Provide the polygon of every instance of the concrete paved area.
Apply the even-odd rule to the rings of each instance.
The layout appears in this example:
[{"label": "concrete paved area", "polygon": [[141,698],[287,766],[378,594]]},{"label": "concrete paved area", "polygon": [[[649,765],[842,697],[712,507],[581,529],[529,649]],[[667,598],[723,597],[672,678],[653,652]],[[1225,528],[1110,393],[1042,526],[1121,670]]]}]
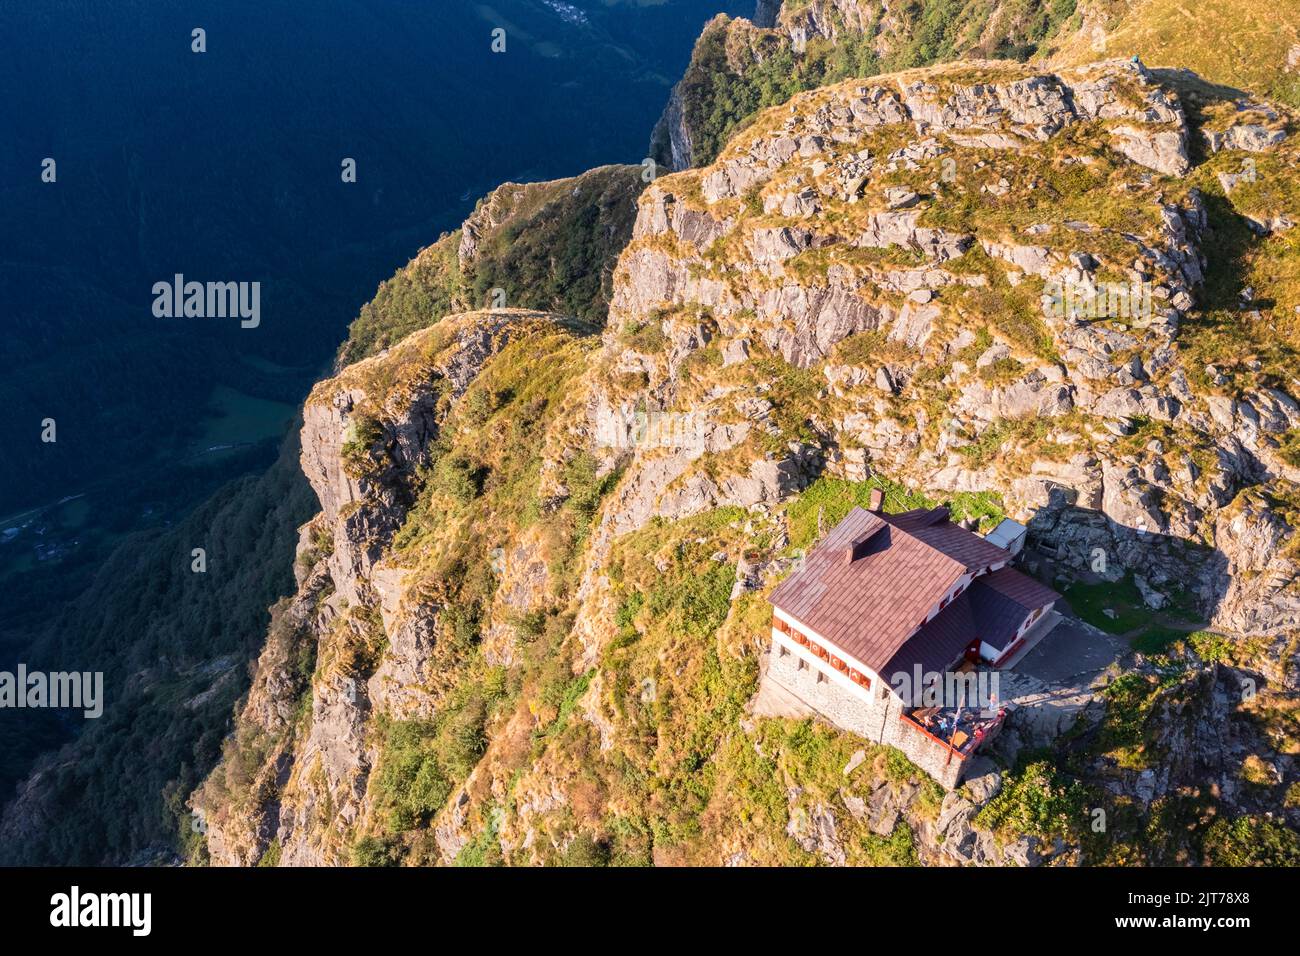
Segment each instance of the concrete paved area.
[{"label": "concrete paved area", "polygon": [[1060,622],[1063,616],[1055,610],[1049,610],[1046,615],[1032,626],[1026,634],[1021,648],[1007,661],[1002,665],[1002,669],[1012,668],[1031,652]]},{"label": "concrete paved area", "polygon": [[[1132,650],[1123,637],[1106,633],[1072,616],[1062,616],[1053,628],[1013,666],[1000,672],[1002,697],[1014,712],[1007,725],[1018,730],[1018,738],[1037,746],[1048,745],[1073,725],[1080,715],[1096,697],[1094,686],[1099,676],[1111,665],[1125,658]],[[1014,759],[1014,753],[1007,753],[1008,759]]]},{"label": "concrete paved area", "polygon": [[1063,616],[1047,634],[1021,658],[1006,669],[1027,675],[1048,684],[1069,685],[1088,684],[1105,669],[1131,652],[1130,644],[1121,636],[1109,634],[1072,616]]}]

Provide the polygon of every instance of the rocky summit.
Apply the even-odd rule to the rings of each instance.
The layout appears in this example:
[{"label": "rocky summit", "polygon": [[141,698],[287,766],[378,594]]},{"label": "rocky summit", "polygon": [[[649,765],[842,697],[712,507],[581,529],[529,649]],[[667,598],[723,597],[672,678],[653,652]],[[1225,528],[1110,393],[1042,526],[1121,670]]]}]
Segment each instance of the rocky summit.
[{"label": "rocky summit", "polygon": [[[426,326],[376,351],[384,309],[363,315],[346,355],[371,353],[316,387],[303,414],[302,465],[323,510],[301,530],[295,595],[280,605],[222,761],[191,801],[206,826],[198,853],[217,863],[966,864],[1277,862],[1296,860],[1296,529],[1300,384],[1293,375],[1300,147],[1288,108],[1121,58],[1062,68],[974,59],[820,86],[761,112],[707,164],[640,183],[640,166],[602,171],[605,220],[634,223],[608,254],[608,310],[576,317],[518,307],[426,317]],[[946,503],[954,520],[982,531],[1011,516],[1029,528],[1022,568],[1059,589],[1069,605],[1077,658],[1005,674],[1008,727],[948,791],[890,747],[869,743],[778,698],[764,680],[773,588],[831,526],[875,490],[892,512]],[[508,226],[518,236],[538,224],[585,247],[619,234],[582,215],[568,188],[540,187],[538,202],[484,203],[433,271],[416,259],[394,287],[434,296]]]},{"label": "rocky summit", "polygon": [[[1054,74],[990,63],[962,64],[810,92],[765,115],[710,166],[659,180],[644,196],[632,242],[621,258],[611,320],[622,329],[654,314],[673,346],[651,377],[656,394],[671,395],[682,358],[715,339],[723,352],[752,344],[824,377],[810,420],[819,454],[848,479],[877,469],[925,488],[961,492],[997,489],[1052,555],[1083,566],[1096,548],[1113,557],[1110,575],[1145,566],[1155,590],[1170,580],[1195,591],[1217,625],[1277,633],[1296,623],[1287,550],[1238,550],[1256,521],[1273,521],[1250,506],[1247,491],[1292,498],[1296,472],[1285,449],[1299,409],[1279,380],[1257,369],[1238,394],[1224,395],[1222,376],[1199,361],[1210,249],[1225,227],[1212,222],[1206,205],[1242,202],[1241,216],[1263,247],[1288,244],[1289,219],[1252,205],[1277,199],[1235,189],[1234,170],[1262,160],[1288,170],[1296,155],[1275,109],[1239,101],[1192,129],[1181,97],[1136,63],[1118,60]],[[1258,322],[1258,311],[1242,306],[1230,322]]]},{"label": "rocky summit", "polygon": [[[388,279],[358,312],[328,377],[314,386],[275,470],[228,489],[138,554],[120,555],[55,625],[41,655],[53,659],[74,642],[61,620],[99,621],[106,717],[33,762],[0,815],[0,862],[184,863],[240,866],[599,865],[1274,866],[1300,863],[1300,115],[1300,40],[1284,3],[1218,2],[761,0],[750,17],[709,21],[654,133],[650,159],[547,182],[502,183]],[[980,704],[925,699],[925,670],[974,679]],[[548,2],[544,19],[586,30],[595,12]],[[205,574],[191,573],[195,541],[208,541]],[[536,27],[538,56],[556,51]]]}]

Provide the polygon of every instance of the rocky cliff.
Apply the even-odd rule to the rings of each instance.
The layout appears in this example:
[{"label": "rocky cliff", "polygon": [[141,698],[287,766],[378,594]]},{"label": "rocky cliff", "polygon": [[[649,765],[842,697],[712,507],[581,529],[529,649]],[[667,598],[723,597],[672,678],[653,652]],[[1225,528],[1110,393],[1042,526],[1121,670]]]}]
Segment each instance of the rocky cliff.
[{"label": "rocky cliff", "polygon": [[718,16],[705,27],[682,80],[675,86],[651,140],[652,156],[675,171],[711,163],[725,142],[761,109],[784,102],[793,94],[853,76],[861,77],[972,56],[1023,59],[1049,50],[1055,37],[1073,35],[1076,0],[1025,3],[990,0],[961,4],[940,0],[895,4],[872,0],[761,0],[752,19]]},{"label": "rocky cliff", "polygon": [[[1191,360],[1205,308],[1204,270],[1210,260],[1205,245],[1244,223],[1260,233],[1254,242],[1283,254],[1289,227],[1272,212],[1245,208],[1259,192],[1238,191],[1232,170],[1253,156],[1289,163],[1281,117],[1269,108],[1239,102],[1217,119],[1227,127],[1191,129],[1179,98],[1135,64],[1118,62],[1059,74],[971,63],[803,95],[736,138],[713,166],[659,181],[646,195],[633,241],[621,259],[613,323],[636,323],[655,309],[707,311],[719,339],[758,343],[793,366],[821,368],[826,390],[815,422],[839,470],[863,478],[867,464],[933,489],[971,491],[1003,485],[1013,514],[1031,520],[1046,549],[1079,565],[1097,548],[1112,557],[1112,569],[1143,566],[1150,554],[1195,563],[1187,542],[1213,543],[1232,534],[1245,541],[1264,518],[1242,493],[1250,487],[1286,499],[1297,476],[1285,447],[1298,413],[1280,366],[1247,368],[1233,387],[1222,372]],[[1272,549],[1278,567],[1267,569],[1247,545],[1202,555],[1206,574],[1193,583],[1218,625],[1275,632],[1295,624],[1287,549]],[[1234,584],[1238,564],[1269,581],[1271,590]],[[1239,296],[1237,321],[1258,312]],[[1191,149],[1209,157],[1193,171]]]},{"label": "rocky cliff", "polygon": [[445,234],[379,288],[374,299],[363,307],[339,353],[341,365],[359,360],[401,340],[407,334],[428,325],[444,315],[488,307],[513,307],[556,311],[603,324],[612,292],[612,271],[619,252],[628,241],[636,211],[635,200],[648,178],[640,167],[610,165],[568,179],[531,183],[505,183],[480,200],[460,229]]},{"label": "rocky cliff", "polygon": [[[304,412],[303,467],[323,507],[300,543],[299,593],[281,609],[221,765],[194,798],[215,863],[795,863],[1275,862],[1295,855],[1295,641],[1296,391],[1289,344],[1299,313],[1295,118],[1284,109],[1117,60],[1057,71],[984,60],[820,87],[763,113],[707,166],[658,179],[645,190],[615,271],[605,327],[549,313],[501,309],[448,316],[319,385]],[[799,553],[871,487],[885,487],[894,508],[942,498],[973,522],[1009,513],[1029,523],[1036,569],[1058,581],[1134,586],[1148,610],[1175,606],[1205,623],[1119,661],[1080,695],[1069,735],[1024,717],[959,793],[945,794],[897,754],[809,721],[767,716],[755,703],[769,613],[764,595]],[[1091,824],[1099,807],[1111,822],[1104,841]],[[472,254],[482,216],[461,233]],[[1209,727],[1232,727],[1229,747]]]},{"label": "rocky cliff", "polygon": [[1065,66],[1136,55],[1151,67],[1190,71],[1209,83],[1255,92],[1292,106],[1300,106],[1300,30],[1293,25],[1300,14],[1298,0],[1285,0],[1280,7],[1262,0],[1217,0],[1199,5],[1194,14],[1177,0],[1034,0],[1030,2],[923,0],[895,5],[872,0],[761,0],[752,19],[719,17],[709,22],[698,41],[685,76],[674,88],[652,138],[652,156],[675,171],[711,163],[730,136],[745,126],[762,108],[782,103],[795,93],[840,80],[972,57],[992,57]]}]

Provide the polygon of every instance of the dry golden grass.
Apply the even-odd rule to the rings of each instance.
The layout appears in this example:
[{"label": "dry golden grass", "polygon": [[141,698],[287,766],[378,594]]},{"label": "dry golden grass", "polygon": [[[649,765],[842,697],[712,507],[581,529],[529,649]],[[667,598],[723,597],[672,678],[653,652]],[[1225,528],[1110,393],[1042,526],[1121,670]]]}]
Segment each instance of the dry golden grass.
[{"label": "dry golden grass", "polygon": [[1148,67],[1192,70],[1208,81],[1254,92],[1300,106],[1300,71],[1287,69],[1288,51],[1300,42],[1300,0],[1208,0],[1194,4],[1186,0],[1109,0],[1089,6],[1108,19],[1107,36],[1101,41],[1088,26],[1064,43],[1054,59],[1056,63],[1075,64],[1106,58],[1139,55]]}]

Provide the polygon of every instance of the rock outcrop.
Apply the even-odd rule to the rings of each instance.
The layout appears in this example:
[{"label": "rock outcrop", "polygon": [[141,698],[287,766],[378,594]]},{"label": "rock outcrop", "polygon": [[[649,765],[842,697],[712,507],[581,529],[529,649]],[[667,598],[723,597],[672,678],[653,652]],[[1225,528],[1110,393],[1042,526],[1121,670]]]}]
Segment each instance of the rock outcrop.
[{"label": "rock outcrop", "polygon": [[[1132,580],[1147,606],[1194,605],[1235,648],[1266,647],[1268,694],[1291,694],[1294,650],[1287,636],[1300,622],[1292,512],[1300,478],[1291,444],[1300,419],[1292,383],[1267,354],[1202,358],[1226,322],[1256,322],[1225,306],[1212,235],[1230,233],[1256,251],[1279,248],[1237,219],[1278,216],[1276,194],[1215,185],[1239,153],[1278,166],[1296,156],[1284,112],[1261,135],[1186,109],[1178,90],[1135,61],[1109,61],[1064,71],[980,61],[847,82],[806,93],[760,115],[707,166],[658,178],[644,190],[613,276],[605,326],[506,309],[448,317],[322,382],[306,405],[302,460],[323,512],[304,532],[298,594],[281,612],[223,764],[194,801],[208,822],[207,850],[220,863],[599,863],[1035,865],[1078,861],[1085,852],[1077,820],[1006,829],[1019,800],[1078,798],[1045,764],[1016,768],[1019,755],[1069,738],[1088,748],[1089,783],[1145,813],[1210,773],[1224,810],[1256,815],[1290,783],[1297,768],[1241,726],[1230,754],[1215,753],[1204,728],[1242,716],[1226,692],[1228,673],[1187,651],[1013,715],[1001,749],[951,794],[846,732],[761,713],[754,705],[769,613],[763,595],[820,532],[823,509],[846,484],[881,475],[928,494],[995,496],[1030,528],[1030,547],[1060,574]],[[803,5],[799,30],[851,30],[847,3]],[[459,251],[473,260],[501,218],[489,202],[464,226]],[[1245,793],[1230,780],[1253,754],[1248,772],[1271,790]],[[1250,311],[1277,308],[1262,292],[1230,290]],[[1025,683],[1016,700],[1045,701],[1055,689]],[[1141,707],[1142,721],[1120,721],[1119,706]],[[311,655],[310,677],[290,665]],[[1248,120],[1265,106],[1234,105]]]},{"label": "rock outcrop", "polygon": [[[1191,383],[1203,377],[1180,361],[1180,326],[1197,307],[1207,260],[1200,244],[1208,222],[1204,194],[1190,179],[1190,125],[1177,93],[1136,62],[1114,61],[1053,73],[981,62],[849,83],[797,97],[767,113],[706,168],[659,180],[644,194],[632,243],[620,260],[610,317],[616,327],[685,309],[707,315],[726,350],[732,341],[758,342],[795,367],[824,365],[834,398],[814,416],[828,461],[840,447],[866,451],[840,458],[845,474],[862,476],[864,464],[926,487],[958,492],[999,487],[1042,549],[1084,570],[1100,550],[1112,578],[1153,561],[1192,567],[1184,581],[1219,625],[1235,630],[1274,631],[1293,625],[1290,563],[1272,564],[1281,542],[1268,547],[1269,587],[1222,582],[1255,580],[1262,561],[1222,526],[1222,509],[1246,488],[1269,484],[1287,495],[1295,470],[1276,454],[1277,440],[1297,425],[1295,400],[1275,384],[1235,400]],[[1238,105],[1236,123],[1208,137],[1215,148],[1269,152],[1288,142],[1273,107]],[[1119,198],[1125,222],[1081,206],[1059,218],[1052,170],[1069,169]],[[1045,437],[1054,454],[1011,464],[1007,439],[1045,420],[1061,423]],[[873,344],[883,358],[859,368],[834,358],[856,341]],[[980,195],[983,212],[954,216],[947,210]],[[976,313],[994,341],[976,347]],[[1008,214],[1015,205],[1040,211],[1038,221]],[[1257,115],[1275,117],[1263,133],[1247,120]],[[1199,453],[1171,443],[1191,434]],[[680,357],[661,369],[670,383]],[[1106,154],[1076,149],[1085,140]],[[1153,591],[1168,583],[1156,569]]]},{"label": "rock outcrop", "polygon": [[[427,720],[436,714],[453,675],[437,673],[438,647],[449,625],[417,569],[405,569],[394,555],[394,539],[415,506],[426,469],[432,464],[447,416],[493,359],[517,340],[576,327],[571,319],[525,310],[497,310],[446,317],[434,327],[409,336],[396,347],[351,366],[316,387],[305,405],[301,463],[323,509],[301,535],[299,589],[278,617],[258,665],[233,748],[195,803],[203,818],[209,851],[217,863],[239,865],[255,863],[273,844],[285,865],[317,865],[347,862],[348,839],[373,810],[367,791],[376,759],[374,720]],[[311,674],[294,673],[294,663],[309,652],[316,663]],[[234,800],[227,793],[232,778],[252,775]]]},{"label": "rock outcrop", "polygon": [[[652,137],[651,154],[660,164],[677,171],[710,163],[729,136],[751,118],[745,112],[735,116],[736,104],[752,104],[755,109],[783,103],[794,90],[789,78],[797,70],[806,82],[830,83],[847,75],[868,75],[945,59],[990,56],[1024,59],[1035,50],[1048,47],[1062,25],[1047,11],[1028,11],[997,1],[978,10],[978,23],[964,17],[935,17],[922,5],[893,5],[874,0],[807,0],[793,5],[780,0],[758,0],[751,19],[717,16],[704,27],[682,81],[675,85]],[[836,48],[837,57],[812,55]],[[918,42],[919,35],[929,35],[929,43]]]}]

